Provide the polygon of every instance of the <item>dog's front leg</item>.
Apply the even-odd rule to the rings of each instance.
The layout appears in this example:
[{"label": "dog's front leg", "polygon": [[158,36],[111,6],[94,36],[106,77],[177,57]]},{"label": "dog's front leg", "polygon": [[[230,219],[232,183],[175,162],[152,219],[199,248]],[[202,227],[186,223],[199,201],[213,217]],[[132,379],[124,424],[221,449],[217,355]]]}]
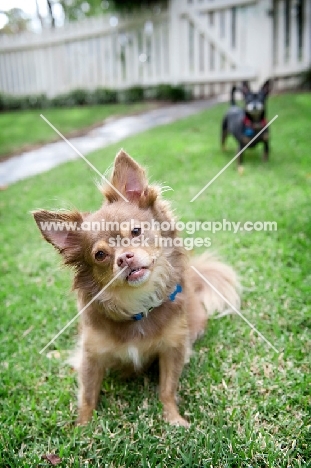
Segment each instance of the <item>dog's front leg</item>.
[{"label": "dog's front leg", "polygon": [[165,418],[169,423],[186,427],[189,427],[189,423],[180,415],[176,403],[176,395],[179,379],[184,365],[185,355],[185,346],[181,346],[178,348],[170,348],[160,353],[159,357],[160,377],[160,399],[163,405],[164,415]]},{"label": "dog's front leg", "polygon": [[226,115],[224,119],[223,118],[221,133],[221,146],[223,151],[225,151],[225,145],[228,134],[228,118]]},{"label": "dog's front leg", "polygon": [[237,159],[238,170],[242,165],[243,163],[243,156],[244,158],[243,152],[244,146],[245,148],[245,143],[241,141],[239,143],[238,149],[238,153],[240,153]]},{"label": "dog's front leg", "polygon": [[264,146],[263,161],[266,162],[268,161],[269,157],[269,144],[268,140],[264,140]]},{"label": "dog's front leg", "polygon": [[81,363],[78,371],[79,383],[79,411],[77,423],[81,425],[86,424],[92,417],[93,410],[96,408],[101,386],[105,371],[105,365],[102,356],[91,354],[84,350]]}]

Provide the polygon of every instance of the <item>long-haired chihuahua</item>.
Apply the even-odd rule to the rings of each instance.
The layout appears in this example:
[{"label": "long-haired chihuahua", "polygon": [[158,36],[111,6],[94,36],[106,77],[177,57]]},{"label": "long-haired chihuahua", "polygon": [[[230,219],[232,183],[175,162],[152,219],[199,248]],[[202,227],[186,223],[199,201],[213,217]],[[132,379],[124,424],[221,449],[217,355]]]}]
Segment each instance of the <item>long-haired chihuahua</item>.
[{"label": "long-haired chihuahua", "polygon": [[[101,208],[93,213],[37,210],[32,214],[44,238],[56,248],[61,255],[65,264],[74,270],[73,288],[77,291],[79,311],[83,310],[80,317],[80,339],[73,361],[78,373],[79,387],[79,407],[78,424],[85,424],[90,420],[97,403],[103,379],[110,368],[140,372],[155,360],[159,361],[159,396],[163,406],[165,419],[170,423],[188,427],[188,422],[180,415],[176,402],[176,394],[180,377],[185,363],[189,360],[192,344],[204,331],[208,315],[216,310],[220,312],[228,308],[226,300],[235,307],[240,307],[239,282],[233,269],[209,255],[204,254],[199,257],[189,257],[178,235],[169,203],[162,198],[160,187],[148,183],[144,169],[121,149],[115,160],[111,182],[102,188],[105,200]],[[220,294],[210,287],[210,282]],[[195,266],[199,274],[190,266]]]}]

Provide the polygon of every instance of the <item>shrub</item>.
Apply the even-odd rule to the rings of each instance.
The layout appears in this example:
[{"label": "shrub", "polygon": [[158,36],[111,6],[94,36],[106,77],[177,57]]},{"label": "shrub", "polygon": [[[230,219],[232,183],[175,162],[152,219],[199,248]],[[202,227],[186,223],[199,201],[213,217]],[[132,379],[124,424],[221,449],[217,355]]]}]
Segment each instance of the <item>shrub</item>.
[{"label": "shrub", "polygon": [[121,102],[132,103],[142,101],[144,100],[144,88],[141,86],[134,86],[119,92],[118,95],[118,100]]},{"label": "shrub", "polygon": [[93,102],[92,92],[89,91],[84,89],[77,89],[68,93],[68,99],[72,98],[74,105],[80,106],[89,104],[93,104],[92,100]]},{"label": "shrub", "polygon": [[62,94],[55,96],[56,97],[50,99],[51,105],[53,107],[73,107],[75,104],[73,97],[69,94]]},{"label": "shrub", "polygon": [[20,110],[27,109],[39,109],[48,107],[50,104],[50,102],[45,94],[37,95],[16,96],[0,94],[0,111]]},{"label": "shrub", "polygon": [[19,98],[13,97],[15,96],[1,94],[0,97],[0,110],[3,111],[12,110],[17,109]]},{"label": "shrub", "polygon": [[67,93],[56,96],[51,99],[52,106],[59,107],[68,107],[88,105],[92,104],[96,104],[90,91],[83,89],[77,89]]},{"label": "shrub", "polygon": [[300,74],[300,87],[304,90],[311,90],[311,67]]},{"label": "shrub", "polygon": [[25,96],[24,103],[25,107],[29,109],[42,109],[50,106],[50,102],[46,95],[44,94],[40,94],[42,95],[33,95]]},{"label": "shrub", "polygon": [[48,107],[67,107],[102,104],[107,104],[120,102],[131,103],[140,102],[146,99],[155,99],[174,102],[184,101],[190,98],[190,94],[181,86],[174,86],[167,84],[146,88],[139,86],[135,86],[119,91],[103,88],[98,88],[93,91],[82,89],[78,89],[56,96],[52,98],[48,98],[45,94],[36,95],[16,96],[0,94],[0,111],[4,111],[30,109],[42,109]]},{"label": "shrub", "polygon": [[98,88],[94,90],[92,94],[94,103],[99,104],[101,104],[116,103],[118,99],[117,91],[104,88]]},{"label": "shrub", "polygon": [[155,98],[159,100],[171,101],[173,102],[184,101],[190,99],[190,95],[189,92],[187,92],[183,86],[179,85],[162,84],[155,87]]}]

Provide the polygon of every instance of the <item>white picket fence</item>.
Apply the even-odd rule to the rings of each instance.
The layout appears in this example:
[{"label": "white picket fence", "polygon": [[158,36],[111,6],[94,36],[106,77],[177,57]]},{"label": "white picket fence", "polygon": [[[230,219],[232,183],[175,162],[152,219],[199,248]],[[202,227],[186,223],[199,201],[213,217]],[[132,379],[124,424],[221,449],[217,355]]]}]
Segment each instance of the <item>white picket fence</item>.
[{"label": "white picket fence", "polygon": [[193,89],[196,95],[220,94],[228,91],[233,82],[248,79],[258,83],[269,77],[273,77],[280,87],[293,85],[299,74],[311,66],[311,0],[170,0],[168,11],[154,11],[125,18],[119,18],[107,16],[92,18],[54,30],[46,30],[41,34],[27,33],[17,36],[0,36],[0,92],[17,95],[45,93],[50,97],[78,88],[94,89],[98,87],[121,89],[136,85],[150,86],[162,83],[184,84]]}]

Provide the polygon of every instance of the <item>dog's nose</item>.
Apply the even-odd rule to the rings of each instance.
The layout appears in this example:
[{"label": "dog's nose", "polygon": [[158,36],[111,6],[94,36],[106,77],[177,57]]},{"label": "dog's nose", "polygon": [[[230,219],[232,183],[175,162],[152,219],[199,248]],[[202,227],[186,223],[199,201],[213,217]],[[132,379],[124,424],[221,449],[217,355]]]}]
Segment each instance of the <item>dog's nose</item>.
[{"label": "dog's nose", "polygon": [[125,252],[118,257],[117,261],[117,265],[120,267],[124,267],[129,266],[132,264],[134,256],[134,253],[132,252]]}]

